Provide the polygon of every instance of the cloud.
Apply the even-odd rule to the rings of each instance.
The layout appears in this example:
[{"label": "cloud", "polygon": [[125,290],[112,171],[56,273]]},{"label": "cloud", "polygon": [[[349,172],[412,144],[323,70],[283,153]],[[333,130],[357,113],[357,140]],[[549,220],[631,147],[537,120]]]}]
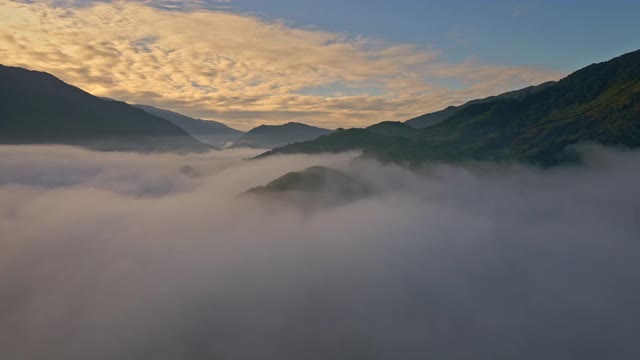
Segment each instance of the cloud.
[{"label": "cloud", "polygon": [[[5,358],[20,359],[324,359],[328,358],[419,359],[468,359],[637,358],[637,305],[640,300],[638,251],[640,234],[640,153],[593,148],[586,150],[587,165],[543,171],[519,166],[485,164],[429,167],[416,171],[369,162],[351,162],[352,155],[276,157],[258,161],[241,161],[251,154],[243,149],[195,155],[99,153],[67,147],[1,147],[0,151],[0,348]],[[338,168],[372,185],[377,195],[339,207],[307,213],[235,196],[242,190],[265,183],[286,172],[320,164]]]},{"label": "cloud", "polygon": [[[50,1],[26,3],[0,0],[0,55],[2,63],[50,72],[66,81],[97,95],[165,107],[195,116],[220,120],[245,128],[261,123],[281,123],[296,117],[317,125],[332,127],[364,125],[390,119],[399,120],[470,99],[560,77],[561,73],[534,68],[493,66],[471,59],[453,65],[443,60],[442,51],[409,44],[393,44],[365,37],[292,26],[281,20],[270,20],[191,2],[181,2],[180,12],[154,2],[56,2]],[[350,90],[347,97],[337,90],[334,95],[306,93],[306,89],[327,86]],[[466,87],[461,90],[451,89],[429,80],[452,76]],[[246,117],[234,116],[246,112]],[[250,114],[264,114],[257,118]]]}]

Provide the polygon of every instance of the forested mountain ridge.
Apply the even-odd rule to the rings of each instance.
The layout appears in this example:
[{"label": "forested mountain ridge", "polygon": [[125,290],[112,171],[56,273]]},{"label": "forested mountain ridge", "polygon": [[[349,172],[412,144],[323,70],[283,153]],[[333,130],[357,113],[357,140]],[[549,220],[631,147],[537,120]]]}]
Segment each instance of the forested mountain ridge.
[{"label": "forested mountain ridge", "polygon": [[281,125],[261,125],[250,130],[236,140],[233,145],[235,147],[243,147],[262,148],[269,149],[301,141],[311,140],[323,135],[331,133],[331,130],[317,127],[295,122],[291,122]]},{"label": "forested mountain ridge", "polygon": [[556,83],[555,81],[550,81],[538,85],[532,86],[498,95],[480,99],[472,100],[461,105],[457,106],[449,106],[442,110],[422,115],[406,121],[404,122],[416,128],[422,128],[434,125],[445,120],[459,111],[469,106],[477,104],[485,103],[500,99],[519,99],[544,89]]},{"label": "forested mountain ridge", "polygon": [[497,97],[491,101],[473,104],[465,107],[438,124],[420,129],[410,136],[400,136],[393,132],[371,131],[371,127],[366,129],[351,129],[318,138],[312,141],[294,144],[280,148],[266,154],[335,152],[360,149],[365,154],[382,160],[413,163],[429,161],[497,160],[520,161],[548,166],[557,164],[567,159],[566,147],[583,142],[594,142],[607,145],[640,146],[640,49],[605,62],[590,65],[540,90],[515,98]]}]

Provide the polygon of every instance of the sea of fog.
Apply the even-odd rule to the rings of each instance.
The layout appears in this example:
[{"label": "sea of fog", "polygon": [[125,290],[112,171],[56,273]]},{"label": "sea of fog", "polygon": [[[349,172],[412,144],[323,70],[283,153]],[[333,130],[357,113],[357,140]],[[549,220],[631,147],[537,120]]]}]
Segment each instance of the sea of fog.
[{"label": "sea of fog", "polygon": [[[246,162],[255,150],[228,150],[196,155],[102,153],[62,146],[1,146],[0,151],[0,359],[157,359],[258,359],[262,360],[315,359],[617,359],[640,359],[640,152],[584,147],[585,165],[544,170],[516,165],[473,164],[454,166],[429,166],[413,172],[399,166],[352,160],[357,154],[276,157]],[[302,211],[299,207],[268,203],[239,193],[314,164],[342,170],[374,187],[375,195],[343,205]]]}]

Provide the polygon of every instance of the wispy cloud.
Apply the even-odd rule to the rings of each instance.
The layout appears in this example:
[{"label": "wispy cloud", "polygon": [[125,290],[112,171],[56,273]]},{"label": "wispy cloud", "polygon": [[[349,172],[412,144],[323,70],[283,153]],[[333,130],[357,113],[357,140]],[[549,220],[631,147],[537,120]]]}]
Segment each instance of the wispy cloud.
[{"label": "wispy cloud", "polygon": [[[49,72],[96,95],[113,97],[128,101],[166,107],[195,116],[225,121],[239,127],[249,127],[259,123],[275,123],[295,119],[329,127],[358,126],[389,119],[399,120],[470,99],[560,77],[561,73],[536,68],[487,65],[473,58],[454,64],[444,61],[440,50],[408,44],[394,44],[360,36],[290,26],[285,22],[229,12],[192,1],[97,2],[53,1],[29,3],[0,0],[0,59],[5,64],[25,67]],[[340,88],[333,94],[313,94],[304,89],[334,86]],[[453,78],[464,87],[453,89],[431,79]],[[177,6],[183,11],[172,11]]]}]

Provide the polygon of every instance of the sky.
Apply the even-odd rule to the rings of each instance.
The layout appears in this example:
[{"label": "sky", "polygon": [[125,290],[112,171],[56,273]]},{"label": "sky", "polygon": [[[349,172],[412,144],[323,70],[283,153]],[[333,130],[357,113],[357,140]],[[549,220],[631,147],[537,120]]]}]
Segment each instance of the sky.
[{"label": "sky", "polygon": [[364,126],[386,120],[400,121],[452,105],[551,80],[557,80],[579,68],[640,48],[640,28],[637,24],[640,1],[445,1],[371,0],[367,1],[243,0],[169,0],[113,1],[65,0],[23,1],[0,0],[0,58],[3,64],[48,72],[95,95],[165,108],[196,117],[224,122],[234,128],[247,129],[262,124],[278,124],[295,121],[331,128]]}]

